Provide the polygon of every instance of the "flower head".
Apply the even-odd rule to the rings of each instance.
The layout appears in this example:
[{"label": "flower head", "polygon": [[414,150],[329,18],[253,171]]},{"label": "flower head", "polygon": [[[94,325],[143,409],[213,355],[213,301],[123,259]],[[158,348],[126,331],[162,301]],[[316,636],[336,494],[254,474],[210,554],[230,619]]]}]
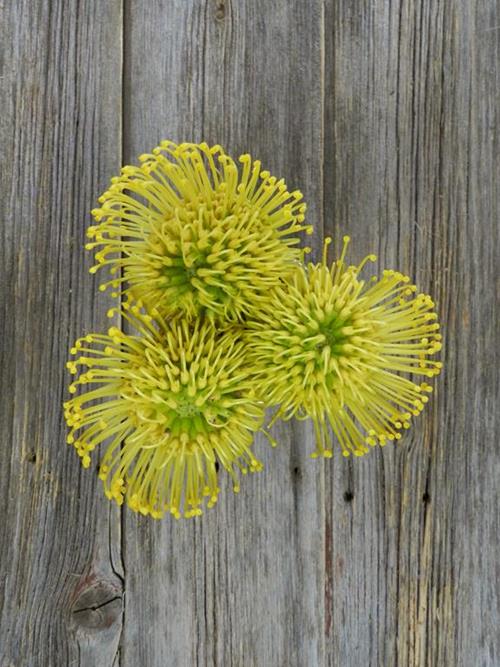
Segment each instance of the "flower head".
[{"label": "flower head", "polygon": [[442,364],[428,358],[441,349],[441,337],[432,299],[424,294],[417,294],[417,288],[409,283],[409,278],[392,270],[384,271],[381,279],[361,280],[360,273],[366,262],[377,259],[370,255],[357,266],[347,266],[344,261],[349,238],[345,237],[341,257],[329,267],[326,257],[329,238],[325,243],[322,263],[296,267],[292,279],[273,291],[268,314],[249,324],[248,340],[252,362],[256,369],[256,383],[268,405],[280,405],[274,418],[311,418],[315,426],[317,449],[314,455],[331,456],[332,445],[330,427],[340,444],[344,455],[364,455],[370,446],[401,438],[400,430],[409,428],[411,419],[421,412],[432,388],[426,381],[416,382],[412,377],[431,378],[439,373]]},{"label": "flower head", "polygon": [[65,403],[65,416],[70,429],[68,443],[73,444],[85,467],[89,467],[92,450],[108,441],[99,471],[107,497],[121,504],[125,501],[134,510],[160,518],[168,509],[175,517],[200,515],[203,498],[207,496],[209,508],[216,502],[218,493],[217,470],[219,464],[232,476],[235,491],[239,490],[237,472],[257,471],[262,467],[251,451],[253,433],[261,428],[264,409],[252,394],[252,387],[245,361],[244,346],[238,335],[230,330],[220,334],[208,320],[189,323],[183,319],[169,324],[154,310],[147,316],[138,307],[126,303],[122,314],[136,332],[127,334],[112,326],[107,335],[91,334],[78,340],[70,352],[77,357],[68,363],[69,371],[79,376],[70,387],[72,398]]},{"label": "flower head", "polygon": [[[129,282],[124,291],[169,315],[179,313],[190,318],[204,312],[209,317],[238,321],[263,305],[268,291],[305,252],[297,247],[300,231],[312,232],[311,228],[302,224],[306,207],[299,191],[289,192],[283,180],[278,180],[247,154],[239,158],[242,168],[218,146],[210,147],[206,144],[176,144],[166,140],[150,154],[140,156],[141,166],[124,166],[120,176],[113,178],[110,187],[99,199],[101,206],[91,212],[98,224],[88,229],[88,249],[101,248],[96,254],[97,263],[90,271],[107,264],[114,278],[100,286],[102,290],[110,286],[116,289],[124,282]],[[123,267],[123,277],[118,276]]]}]

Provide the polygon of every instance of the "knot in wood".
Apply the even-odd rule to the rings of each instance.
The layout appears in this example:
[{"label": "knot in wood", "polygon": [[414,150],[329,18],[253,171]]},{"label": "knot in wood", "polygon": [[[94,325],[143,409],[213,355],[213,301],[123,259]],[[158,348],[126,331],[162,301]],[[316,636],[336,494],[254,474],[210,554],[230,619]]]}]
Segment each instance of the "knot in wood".
[{"label": "knot in wood", "polygon": [[80,584],[77,590],[77,596],[71,607],[71,613],[73,624],[77,627],[85,630],[98,631],[110,628],[115,622],[121,618],[123,606],[122,592],[115,584],[104,580],[94,579]]},{"label": "knot in wood", "polygon": [[225,0],[218,0],[216,3],[215,16],[217,20],[224,20],[226,12],[226,9]]}]

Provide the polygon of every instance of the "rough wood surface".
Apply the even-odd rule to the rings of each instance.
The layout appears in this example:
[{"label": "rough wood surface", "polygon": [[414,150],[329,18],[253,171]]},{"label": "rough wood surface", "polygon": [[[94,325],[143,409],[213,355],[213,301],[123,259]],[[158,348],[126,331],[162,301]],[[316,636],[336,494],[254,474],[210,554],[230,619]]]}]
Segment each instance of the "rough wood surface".
[{"label": "rough wood surface", "polygon": [[[321,0],[105,0],[96,4],[88,0],[0,2],[2,32],[0,85],[1,191],[0,373],[2,378],[0,496],[0,667],[220,665],[254,666],[498,666],[500,662],[499,537],[500,461],[495,437],[499,429],[498,317],[499,205],[500,12],[495,0],[437,2]],[[402,269],[435,296],[445,335],[444,370],[431,404],[397,448],[388,446],[352,463],[339,455],[324,463],[309,459],[312,437],[307,425],[277,427],[282,445],[276,451],[257,443],[266,470],[245,480],[239,497],[224,487],[219,505],[200,520],[155,522],[109,506],[94,475],[83,470],[66,444],[61,409],[67,378],[64,365],[70,343],[84,331],[106,328],[107,303],[87,271],[90,259],[82,249],[90,208],[122,161],[129,162],[165,138],[221,143],[230,153],[250,152],[276,174],[304,191],[317,232],[316,253],[323,233],[351,235],[354,260],[375,249],[381,265]]]},{"label": "rough wood surface", "polygon": [[0,531],[0,667],[44,667],[78,665],[112,665],[118,650],[122,621],[122,584],[119,512],[101,501],[98,478],[80,469],[66,441],[60,405],[66,394],[68,351],[77,335],[107,325],[105,300],[96,298],[96,285],[88,272],[90,259],[82,252],[89,206],[121,161],[121,3],[61,2],[2,2],[1,144],[2,150],[0,213],[1,236],[0,345],[1,400]]}]

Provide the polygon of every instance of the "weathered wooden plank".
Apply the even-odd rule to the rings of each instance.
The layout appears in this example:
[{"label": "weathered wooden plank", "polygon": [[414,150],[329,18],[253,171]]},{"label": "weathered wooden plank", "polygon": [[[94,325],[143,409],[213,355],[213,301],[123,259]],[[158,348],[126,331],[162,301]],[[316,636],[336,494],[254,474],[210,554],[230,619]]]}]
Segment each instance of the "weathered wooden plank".
[{"label": "weathered wooden plank", "polygon": [[[146,665],[314,665],[323,663],[323,493],[321,468],[311,466],[302,440],[311,438],[308,432],[286,428],[281,431],[283,446],[274,452],[262,441],[256,446],[267,467],[263,473],[243,480],[241,493],[235,498],[225,481],[218,506],[191,523],[176,523],[168,518],[157,524],[125,512],[124,556],[127,585],[123,653],[124,666]],[[284,176],[292,188],[301,187],[310,203],[311,219],[321,228],[322,174],[321,1],[219,2],[167,2],[129,3],[125,24],[126,101],[125,112],[126,159],[131,160],[163,138],[220,143],[233,155],[251,151],[275,174]]]},{"label": "weathered wooden plank", "polygon": [[84,332],[107,325],[105,299],[96,300],[96,282],[88,275],[89,257],[84,258],[85,229],[94,200],[120,162],[121,94],[121,1],[113,0],[104,3],[48,1],[34,3],[25,1],[2,3],[2,55],[0,132],[2,151],[0,214],[1,225],[0,262],[3,274],[0,295],[2,393],[0,427],[3,456],[0,471],[0,501],[3,509],[0,527],[0,629],[0,664],[7,667],[45,667],[49,665],[114,665],[121,629],[122,591],[119,514],[112,509],[99,490],[97,476],[81,470],[77,456],[66,445],[61,406],[68,381],[65,364],[71,343]]},{"label": "weathered wooden plank", "polygon": [[334,233],[351,233],[355,258],[376,248],[382,266],[396,267],[412,275],[421,287],[435,295],[445,334],[445,370],[429,408],[397,448],[388,447],[352,464],[336,457],[326,484],[327,507],[326,642],[328,665],[499,665],[499,580],[496,562],[499,540],[498,499],[499,462],[494,439],[498,425],[498,374],[493,361],[500,337],[493,307],[499,302],[494,286],[498,255],[498,202],[499,17],[497,3],[380,2],[359,4],[334,0],[326,3],[325,211],[331,212]]},{"label": "weathered wooden plank", "polygon": [[[495,365],[500,336],[497,318],[499,124],[500,92],[500,15],[494,0],[471,3],[354,3],[338,0],[160,2],[126,3],[124,54],[124,158],[127,162],[162,139],[220,142],[233,154],[250,151],[294,187],[302,187],[310,204],[310,218],[320,233],[325,209],[327,232],[352,235],[352,259],[377,249],[381,265],[401,268],[436,297],[445,335],[445,369],[430,407],[400,444],[348,463],[339,454],[324,464],[307,459],[312,435],[304,426],[278,426],[276,433],[283,444],[276,452],[258,442],[266,471],[245,480],[238,498],[224,485],[219,505],[200,521],[155,523],[124,510],[122,537],[119,514],[106,503],[94,476],[81,472],[75,456],[66,446],[60,407],[68,380],[63,368],[69,345],[82,331],[106,327],[106,299],[97,293],[82,248],[88,210],[120,163],[122,1],[3,3],[0,136],[5,160],[0,173],[1,193],[0,371],[6,399],[0,405],[0,429],[5,455],[0,471],[0,498],[5,511],[0,526],[0,665],[9,665],[313,665],[499,665],[499,460],[494,439],[498,426],[499,377]],[[127,591],[122,635],[123,577]]]}]

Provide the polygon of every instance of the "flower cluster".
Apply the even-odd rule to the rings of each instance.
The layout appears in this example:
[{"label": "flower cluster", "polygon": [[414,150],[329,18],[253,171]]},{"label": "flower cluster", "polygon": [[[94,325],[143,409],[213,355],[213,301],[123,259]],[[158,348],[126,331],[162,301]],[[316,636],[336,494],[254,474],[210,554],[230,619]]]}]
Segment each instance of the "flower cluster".
[{"label": "flower cluster", "polygon": [[[316,433],[316,455],[331,457],[334,438],[345,456],[365,454],[372,446],[397,440],[423,408],[433,387],[426,381],[439,373],[442,364],[432,359],[442,346],[433,300],[422,293],[401,273],[385,269],[379,278],[362,279],[363,266],[376,258],[370,254],[358,266],[346,264],[347,236],[339,257],[329,264],[327,238],[321,263],[304,263],[308,247],[301,247],[301,233],[312,234],[312,228],[304,223],[306,207],[299,191],[289,192],[283,180],[277,180],[246,154],[239,158],[240,167],[218,146],[164,143],[140,159],[140,166],[126,166],[99,200],[100,206],[92,212],[97,224],[89,228],[87,249],[96,251],[92,273],[105,265],[111,276],[99,288],[110,288],[120,304],[109,312],[110,317],[120,314],[123,328],[111,327],[106,334],[90,333],[75,342],[67,367],[74,377],[64,409],[70,431],[67,440],[76,449],[84,467],[90,466],[93,449],[104,447],[99,474],[108,498],[159,519],[168,511],[177,518],[195,516],[216,502],[219,492],[218,474],[224,469],[238,492],[240,475],[263,468],[253,452],[254,434],[269,428],[276,419],[311,419]],[[264,427],[266,407],[275,409],[270,423]]]}]

